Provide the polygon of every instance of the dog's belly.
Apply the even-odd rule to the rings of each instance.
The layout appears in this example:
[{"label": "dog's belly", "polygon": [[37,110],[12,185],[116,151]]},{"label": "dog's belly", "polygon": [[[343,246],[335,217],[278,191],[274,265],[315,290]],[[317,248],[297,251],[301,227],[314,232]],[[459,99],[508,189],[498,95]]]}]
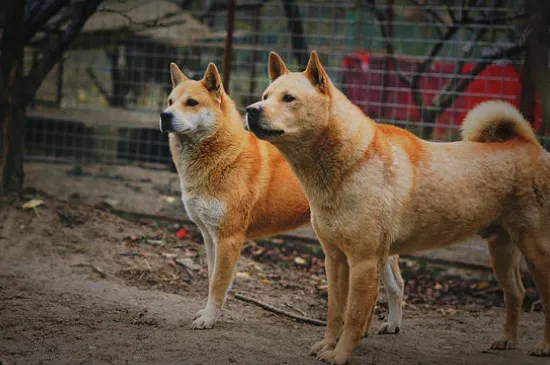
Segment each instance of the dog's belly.
[{"label": "dog's belly", "polygon": [[443,153],[433,154],[430,163],[417,170],[416,183],[406,210],[400,220],[400,231],[390,248],[391,253],[400,254],[440,247],[457,243],[476,234],[485,227],[513,215],[528,197],[531,188],[530,183],[526,186],[520,183],[524,180],[529,181],[531,179],[519,179],[514,167],[511,163],[512,154],[507,151],[498,153],[470,155],[469,158],[451,159]]},{"label": "dog's belly", "polygon": [[392,243],[389,254],[392,255],[399,254],[397,255],[408,254],[419,251],[444,247],[458,243],[477,234],[478,230],[472,229],[468,230],[462,230],[458,231],[454,230],[441,231],[436,233],[427,235],[425,234],[419,234],[404,240],[398,240]]}]

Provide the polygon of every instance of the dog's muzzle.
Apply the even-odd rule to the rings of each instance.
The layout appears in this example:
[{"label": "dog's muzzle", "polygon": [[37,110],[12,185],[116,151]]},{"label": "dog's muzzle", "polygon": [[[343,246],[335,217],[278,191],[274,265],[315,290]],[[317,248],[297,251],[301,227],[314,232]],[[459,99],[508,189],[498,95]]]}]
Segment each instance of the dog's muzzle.
[{"label": "dog's muzzle", "polygon": [[266,127],[262,125],[261,120],[262,109],[261,105],[253,104],[246,108],[247,113],[246,118],[246,123],[249,130],[255,134],[258,138],[262,139],[266,139],[272,136],[280,135],[285,132],[281,130],[274,130]]},{"label": "dog's muzzle", "polygon": [[163,112],[160,114],[159,127],[160,131],[163,132],[173,132],[174,130],[173,131],[172,123],[174,115],[170,112]]}]

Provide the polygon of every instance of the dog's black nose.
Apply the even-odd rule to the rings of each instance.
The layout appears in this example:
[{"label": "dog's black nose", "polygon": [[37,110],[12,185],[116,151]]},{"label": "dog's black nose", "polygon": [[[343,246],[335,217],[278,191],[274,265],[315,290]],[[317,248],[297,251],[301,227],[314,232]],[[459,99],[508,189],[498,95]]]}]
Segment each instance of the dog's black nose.
[{"label": "dog's black nose", "polygon": [[160,121],[161,119],[160,127],[161,131],[165,132],[168,131],[172,130],[172,126],[173,114],[170,112],[162,112],[160,115]]},{"label": "dog's black nose", "polygon": [[248,118],[248,121],[253,123],[258,121],[259,118],[262,112],[262,108],[261,106],[256,104],[251,104],[253,105],[249,105],[246,109]]}]

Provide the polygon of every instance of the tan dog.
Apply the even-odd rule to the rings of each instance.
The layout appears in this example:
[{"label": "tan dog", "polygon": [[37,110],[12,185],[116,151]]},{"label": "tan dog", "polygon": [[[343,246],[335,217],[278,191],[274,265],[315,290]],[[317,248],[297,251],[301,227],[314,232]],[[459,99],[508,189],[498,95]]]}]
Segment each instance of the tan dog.
[{"label": "tan dog", "polygon": [[[173,89],[168,99],[168,107],[162,112],[159,124],[161,131],[170,132],[169,139],[172,156],[180,178],[182,199],[189,216],[197,225],[201,231],[206,248],[209,276],[209,295],[206,307],[198,313],[192,324],[192,328],[211,328],[216,322],[226,294],[229,288],[244,239],[270,235],[297,227],[310,220],[309,204],[299,184],[282,156],[271,144],[258,139],[251,133],[245,130],[240,116],[233,102],[223,89],[220,76],[215,66],[211,63],[201,81],[188,80],[175,64],[170,64]],[[403,285],[396,256],[387,261],[384,278],[390,310],[389,319],[379,330],[383,333],[397,333],[401,325]]]},{"label": "tan dog", "polygon": [[400,128],[375,124],[334,87],[314,52],[304,73],[290,73],[278,55],[270,53],[269,73],[272,84],[264,91],[263,100],[247,107],[247,125],[258,136],[271,142],[283,153],[304,189],[310,203],[313,226],[325,252],[329,290],[327,326],[324,339],[313,346],[310,351],[324,361],[335,364],[345,364],[371,322],[378,290],[379,278],[387,256],[452,244],[490,226],[491,238],[489,244],[493,269],[505,293],[506,321],[502,337],[493,343],[492,348],[507,349],[516,343],[519,317],[524,291],[519,272],[520,257],[525,256],[547,310],[544,338],[534,349],[532,355],[550,356],[550,159],[550,155],[542,149],[529,125],[518,111],[506,102],[484,102],[469,113],[463,124],[463,143],[434,143],[422,140]]}]

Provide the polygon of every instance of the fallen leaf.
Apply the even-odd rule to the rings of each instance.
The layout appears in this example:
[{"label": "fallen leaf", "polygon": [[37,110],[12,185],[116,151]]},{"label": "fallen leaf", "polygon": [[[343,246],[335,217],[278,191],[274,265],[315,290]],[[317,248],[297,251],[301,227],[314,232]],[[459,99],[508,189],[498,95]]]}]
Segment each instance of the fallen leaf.
[{"label": "fallen leaf", "polygon": [[237,272],[235,276],[239,278],[250,278],[251,276],[249,272]]},{"label": "fallen leaf", "polygon": [[185,251],[185,255],[188,257],[195,257],[199,254],[196,251],[192,250],[186,248]]},{"label": "fallen leaf", "polygon": [[447,315],[453,315],[457,313],[457,310],[453,308],[446,308],[448,309],[441,308],[440,311],[442,314]]},{"label": "fallen leaf", "polygon": [[184,259],[176,259],[175,262],[180,265],[188,268],[191,270],[196,271],[201,269],[201,266],[197,264],[192,260],[187,258],[182,258]]},{"label": "fallen leaf", "polygon": [[44,201],[39,199],[33,199],[23,204],[22,208],[27,209],[33,209],[44,204]]},{"label": "fallen leaf", "polygon": [[157,246],[161,246],[165,245],[165,244],[164,240],[161,240],[147,239],[146,242],[151,245]]},{"label": "fallen leaf", "polygon": [[176,198],[172,196],[161,195],[160,198],[160,200],[166,202],[170,204],[174,203],[176,200]]},{"label": "fallen leaf", "polygon": [[184,228],[180,228],[176,233],[176,237],[180,239],[182,239],[186,237],[187,237],[188,233],[187,232]]},{"label": "fallen leaf", "polygon": [[308,262],[306,260],[300,257],[295,257],[294,260],[295,263],[299,265],[304,265]]},{"label": "fallen leaf", "polygon": [[484,282],[480,282],[477,284],[477,288],[480,289],[484,289],[490,286],[491,285],[487,282],[483,281]]},{"label": "fallen leaf", "polygon": [[119,204],[120,202],[120,201],[116,199],[112,199],[108,198],[106,199],[104,199],[104,203],[106,203],[108,205],[113,207]]},{"label": "fallen leaf", "polygon": [[260,283],[267,285],[271,284],[271,281],[270,281],[266,279],[262,279],[261,281],[260,279]]}]

